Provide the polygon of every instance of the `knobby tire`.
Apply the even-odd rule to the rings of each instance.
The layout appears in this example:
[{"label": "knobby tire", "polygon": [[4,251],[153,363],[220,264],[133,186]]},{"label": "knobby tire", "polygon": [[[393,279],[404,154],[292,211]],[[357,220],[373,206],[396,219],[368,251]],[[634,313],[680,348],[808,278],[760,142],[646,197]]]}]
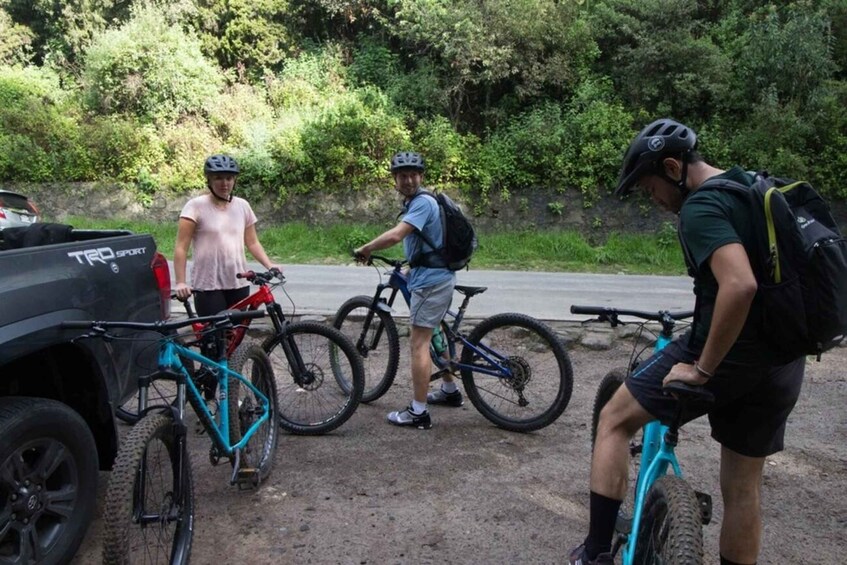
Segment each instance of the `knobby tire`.
[{"label": "knobby tire", "polygon": [[364,387],[364,371],[361,360],[350,340],[340,331],[326,324],[316,322],[302,321],[286,324],[282,333],[269,337],[262,346],[270,358],[277,384],[278,398],[279,426],[292,433],[302,435],[319,435],[335,430],[351,417],[361,401]]},{"label": "knobby tire", "polygon": [[[534,318],[522,314],[506,313],[489,317],[476,326],[468,337],[470,343],[482,349],[489,348],[506,357],[506,363],[513,372],[513,378],[486,375],[466,368],[461,371],[462,381],[468,397],[479,412],[497,426],[511,431],[530,432],[550,425],[563,413],[571,398],[573,383],[573,374],[570,360],[563,343],[549,327]],[[461,363],[494,368],[466,344],[462,351]]]},{"label": "knobby tire", "polygon": [[[103,563],[109,565],[130,563],[134,561],[150,562],[187,563],[190,555],[193,533],[194,505],[193,477],[187,452],[182,459],[183,467],[179,469],[179,457],[174,422],[170,414],[149,413],[130,430],[124,440],[114,464],[106,494],[103,521],[105,529],[103,547]],[[140,481],[143,474],[145,481],[143,490]],[[140,516],[148,517],[142,523]],[[178,489],[181,496],[174,495]]]},{"label": "knobby tire", "polygon": [[[335,316],[334,327],[340,330],[354,345],[362,360],[364,375],[364,386],[361,401],[365,403],[371,402],[383,396],[394,382],[398,370],[400,353],[399,334],[395,323],[390,313],[376,309],[368,327],[363,327],[373,300],[372,297],[362,295],[351,298],[340,307]],[[380,334],[378,340],[374,343],[376,334]],[[361,348],[358,341],[364,337]]]}]

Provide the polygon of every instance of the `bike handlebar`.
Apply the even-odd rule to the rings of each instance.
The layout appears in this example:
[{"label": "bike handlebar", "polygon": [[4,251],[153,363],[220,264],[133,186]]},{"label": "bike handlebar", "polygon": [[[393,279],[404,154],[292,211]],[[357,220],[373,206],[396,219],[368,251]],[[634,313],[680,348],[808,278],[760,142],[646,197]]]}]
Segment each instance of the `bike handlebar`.
[{"label": "bike handlebar", "polygon": [[404,259],[402,260],[390,258],[375,254],[371,254],[367,262],[368,265],[373,265],[373,261],[376,260],[386,264],[394,268],[401,268],[409,263]]},{"label": "bike handlebar", "polygon": [[265,310],[235,311],[228,310],[218,314],[194,318],[172,321],[140,322],[118,321],[66,321],[61,323],[61,327],[65,329],[92,329],[104,331],[108,329],[130,329],[154,331],[160,333],[165,333],[197,323],[211,323],[218,324],[222,322],[233,325],[244,320],[260,318],[265,315]]},{"label": "bike handlebar", "polygon": [[673,312],[662,310],[655,312],[625,309],[602,306],[593,306],[571,305],[570,312],[574,314],[582,314],[599,316],[601,320],[608,320],[615,319],[619,316],[630,316],[651,321],[661,321],[669,317],[675,320],[687,319],[694,316],[694,311],[687,311]]},{"label": "bike handlebar", "polygon": [[259,286],[270,283],[276,277],[281,283],[285,283],[285,278],[280,270],[276,268],[271,269],[271,270],[264,272],[247,271],[243,273],[237,273],[236,276],[239,279],[245,279],[252,283]]}]

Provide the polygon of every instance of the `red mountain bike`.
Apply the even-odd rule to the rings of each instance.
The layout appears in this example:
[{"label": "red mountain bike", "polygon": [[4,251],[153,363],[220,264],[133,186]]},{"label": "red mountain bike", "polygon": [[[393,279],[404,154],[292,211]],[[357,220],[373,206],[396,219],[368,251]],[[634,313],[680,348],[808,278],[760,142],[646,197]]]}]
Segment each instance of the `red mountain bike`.
[{"label": "red mountain bike", "polygon": [[[280,427],[295,434],[314,435],[332,431],[349,419],[355,411],[361,399],[365,381],[362,361],[353,344],[343,333],[327,324],[315,321],[291,321],[286,318],[281,306],[274,297],[273,290],[285,284],[285,279],[277,269],[259,273],[251,271],[237,275],[258,286],[257,291],[230,307],[234,310],[256,310],[264,306],[273,326],[271,334],[264,339],[261,346],[271,361],[277,386]],[[249,327],[249,321],[232,329],[228,337],[227,356],[231,357],[242,343]],[[194,324],[192,333],[181,337],[186,343],[202,346],[207,330],[205,324]],[[149,404],[157,394],[161,403],[170,403],[175,397],[175,390],[168,390],[168,382],[163,382],[155,392],[151,384]],[[117,409],[118,418],[133,424],[138,418],[134,399]],[[192,377],[201,385],[216,382],[198,371]],[[191,317],[196,316],[186,300],[186,312]],[[207,398],[213,395],[207,386]]]}]

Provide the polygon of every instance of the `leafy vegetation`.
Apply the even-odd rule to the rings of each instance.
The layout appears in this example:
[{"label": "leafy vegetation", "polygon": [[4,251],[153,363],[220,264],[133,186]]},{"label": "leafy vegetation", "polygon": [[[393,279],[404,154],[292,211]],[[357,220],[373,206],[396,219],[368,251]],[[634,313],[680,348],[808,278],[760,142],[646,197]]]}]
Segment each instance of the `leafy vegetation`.
[{"label": "leafy vegetation", "polygon": [[608,193],[615,180],[622,150],[641,125],[660,115],[671,115],[699,131],[704,155],[719,166],[740,165],[808,179],[830,198],[847,199],[847,5],[841,0],[752,1],[640,0],[252,0],[0,0],[0,181],[98,181],[131,183],[149,200],[159,191],[185,191],[202,183],[198,164],[212,151],[230,152],[243,162],[242,187],[252,195],[283,203],[291,194],[365,192],[382,182],[390,153],[411,147],[425,152],[430,165],[429,184],[461,190],[482,208],[494,194],[520,205],[538,187],[551,188],[588,209]]}]

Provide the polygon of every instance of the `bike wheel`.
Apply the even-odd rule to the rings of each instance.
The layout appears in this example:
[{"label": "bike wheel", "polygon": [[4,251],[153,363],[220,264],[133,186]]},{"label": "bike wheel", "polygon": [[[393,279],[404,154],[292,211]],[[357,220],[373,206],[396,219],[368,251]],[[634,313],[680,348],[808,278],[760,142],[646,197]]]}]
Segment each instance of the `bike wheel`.
[{"label": "bike wheel", "polygon": [[[273,464],[278,440],[278,402],[276,382],[270,360],[267,355],[257,343],[245,340],[233,353],[230,363],[231,368],[249,380],[269,400],[268,419],[259,426],[241,450],[240,469],[252,469],[250,478],[256,486],[267,477]],[[263,414],[262,404],[258,395],[238,379],[230,377],[228,386],[229,392],[226,403],[229,417],[229,442],[234,445],[238,443]]]},{"label": "bike wheel", "polygon": [[658,479],[651,487],[647,494],[643,509],[641,523],[636,540],[635,564],[657,564],[670,563],[682,565],[698,565],[703,563],[703,547],[701,513],[695,493],[691,487],[680,477],[673,475],[667,475]]},{"label": "bike wheel", "polygon": [[[350,418],[361,400],[364,383],[362,363],[351,342],[338,330],[326,324],[305,321],[287,324],[281,333],[270,337],[262,345],[270,358],[278,388],[279,426],[293,433],[303,435],[318,435],[334,430]],[[344,374],[344,379],[337,378],[336,374]],[[340,373],[333,370],[334,365]]]},{"label": "bike wheel", "polygon": [[[473,365],[481,370],[496,371],[496,375],[489,375],[478,370],[462,369],[461,374],[467,396],[482,415],[498,426],[511,431],[528,432],[542,428],[554,422],[567,407],[572,393],[573,379],[571,362],[562,342],[549,327],[534,318],[520,314],[508,313],[493,316],[482,321],[469,335],[468,340],[472,346],[464,345],[461,356],[461,364]],[[511,378],[500,371],[479,353],[495,359],[511,371]]]},{"label": "bike wheel", "polygon": [[365,324],[373,299],[367,296],[356,296],[343,303],[335,315],[334,326],[350,339],[362,359],[364,370],[364,387],[361,401],[366,403],[376,400],[385,394],[394,381],[398,368],[400,351],[398,330],[390,313],[380,310],[376,310],[370,323],[365,328]]},{"label": "bike wheel", "polygon": [[[188,454],[180,454],[173,420],[170,414],[150,413],[139,421],[128,433],[116,458],[107,489],[103,519],[105,526],[102,561],[106,564],[123,564],[133,562],[147,562],[186,563],[190,555],[193,533],[194,505],[193,479]],[[181,458],[182,468],[178,467]]]}]

